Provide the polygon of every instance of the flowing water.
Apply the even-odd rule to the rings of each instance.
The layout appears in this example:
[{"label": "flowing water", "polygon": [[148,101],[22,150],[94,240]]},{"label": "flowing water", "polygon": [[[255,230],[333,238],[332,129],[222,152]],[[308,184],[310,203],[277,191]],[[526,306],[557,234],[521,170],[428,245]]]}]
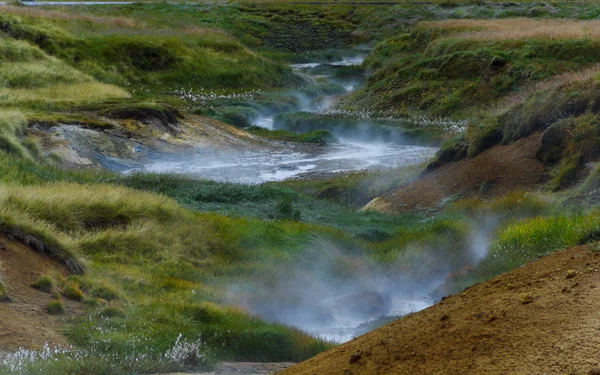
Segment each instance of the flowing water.
[{"label": "flowing water", "polygon": [[[158,173],[175,173],[221,181],[244,183],[259,183],[271,181],[278,181],[310,175],[324,176],[329,174],[359,170],[367,170],[408,166],[426,161],[436,152],[438,148],[381,141],[366,141],[359,136],[346,135],[338,136],[339,142],[327,145],[301,144],[289,142],[273,142],[271,147],[265,149],[221,152],[213,150],[200,150],[184,155],[161,155],[144,164],[142,168],[135,169]],[[326,65],[333,68],[343,66],[359,65],[364,59],[361,55],[326,64],[316,63],[296,64],[291,66],[294,70],[310,75],[313,70]],[[336,98],[332,96],[321,98],[315,102],[305,99],[301,111],[312,112],[321,112],[327,110]],[[274,130],[274,114],[259,116],[254,125]],[[335,82],[343,85],[347,91],[353,90],[357,84],[352,81]]]}]

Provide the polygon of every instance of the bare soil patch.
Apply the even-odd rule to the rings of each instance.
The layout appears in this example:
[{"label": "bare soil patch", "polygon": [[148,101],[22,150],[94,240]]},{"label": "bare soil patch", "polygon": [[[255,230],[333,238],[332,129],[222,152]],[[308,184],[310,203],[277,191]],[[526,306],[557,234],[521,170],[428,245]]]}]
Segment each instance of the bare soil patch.
[{"label": "bare soil patch", "polygon": [[0,351],[13,351],[22,347],[30,349],[40,349],[46,342],[52,345],[66,345],[66,340],[60,329],[69,315],[78,314],[81,310],[78,303],[64,300],[67,313],[62,316],[51,316],[46,311],[46,304],[52,300],[52,295],[36,290],[31,286],[41,274],[52,272],[66,276],[68,272],[65,266],[46,256],[41,255],[28,247],[19,242],[11,241],[0,235],[0,276],[6,288],[10,302],[0,302]]},{"label": "bare soil patch", "polygon": [[429,308],[406,317],[281,372],[280,375],[351,374],[590,374],[600,373],[600,265],[600,253],[591,251],[592,247],[585,245],[558,252],[518,269],[472,287]]},{"label": "bare soil patch", "polygon": [[479,195],[488,198],[498,197],[514,190],[533,191],[545,177],[545,169],[542,163],[536,159],[536,153],[541,143],[541,134],[537,133],[509,145],[496,146],[471,159],[462,160],[458,162],[445,165],[413,182],[395,189],[369,202],[364,209],[393,214],[409,212],[435,210],[440,207],[444,199],[455,197],[465,197]]}]

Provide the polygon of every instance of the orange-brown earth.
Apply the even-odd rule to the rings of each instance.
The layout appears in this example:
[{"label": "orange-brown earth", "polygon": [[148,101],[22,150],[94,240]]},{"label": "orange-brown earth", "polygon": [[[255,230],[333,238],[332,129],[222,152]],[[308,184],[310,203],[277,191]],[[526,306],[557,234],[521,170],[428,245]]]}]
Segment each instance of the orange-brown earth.
[{"label": "orange-brown earth", "polygon": [[401,319],[281,372],[282,375],[345,374],[600,374],[600,254],[595,245],[572,248],[555,253],[521,268],[474,286],[427,309]]},{"label": "orange-brown earth", "polygon": [[471,159],[465,159],[455,163],[447,164],[413,182],[395,189],[373,200],[366,205],[365,209],[378,211],[391,214],[437,209],[441,206],[444,200],[450,197],[464,197],[479,195],[489,198],[501,196],[511,191],[518,190],[532,191],[545,178],[545,169],[542,163],[535,157],[541,143],[541,133],[536,133],[529,137],[518,141],[512,144],[494,147]]},{"label": "orange-brown earth", "polygon": [[68,274],[66,267],[46,256],[41,255],[28,247],[19,242],[11,241],[4,237],[0,236],[0,276],[6,288],[10,302],[0,302],[0,351],[8,351],[15,350],[21,347],[35,349],[43,347],[44,343],[66,345],[66,340],[61,331],[63,324],[68,317],[79,312],[78,303],[64,300],[67,313],[62,316],[49,315],[46,311],[46,306],[52,299],[52,295],[36,290],[31,286],[41,274],[52,273],[63,276]]}]

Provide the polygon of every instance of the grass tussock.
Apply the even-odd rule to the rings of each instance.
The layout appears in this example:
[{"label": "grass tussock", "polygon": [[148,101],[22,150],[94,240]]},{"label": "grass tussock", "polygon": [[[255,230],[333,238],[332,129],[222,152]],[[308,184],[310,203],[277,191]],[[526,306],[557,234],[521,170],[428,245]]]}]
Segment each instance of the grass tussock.
[{"label": "grass tussock", "polygon": [[55,299],[48,303],[46,307],[47,311],[50,315],[61,315],[65,313],[66,311],[64,304],[61,299]]},{"label": "grass tussock", "polygon": [[32,287],[46,293],[53,293],[55,289],[55,281],[52,275],[46,274],[39,276],[35,283],[33,283]]},{"label": "grass tussock", "polygon": [[0,149],[15,156],[23,158],[31,159],[31,154],[22,140],[27,123],[24,115],[18,111],[0,111]]}]

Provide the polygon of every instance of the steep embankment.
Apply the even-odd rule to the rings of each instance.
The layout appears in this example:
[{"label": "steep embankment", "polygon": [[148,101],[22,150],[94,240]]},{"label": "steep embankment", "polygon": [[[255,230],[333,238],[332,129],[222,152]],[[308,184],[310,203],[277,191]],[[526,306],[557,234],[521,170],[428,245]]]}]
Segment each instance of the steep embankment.
[{"label": "steep embankment", "polygon": [[430,308],[406,317],[282,372],[281,375],[326,374],[495,374],[507,373],[532,374],[550,373],[555,374],[596,374],[600,366],[598,355],[600,319],[597,312],[600,307],[600,290],[597,286],[600,266],[600,255],[597,251],[597,244],[573,248],[553,254],[531,264],[478,285],[446,299]]},{"label": "steep embankment", "polygon": [[[42,255],[18,241],[8,240],[5,236],[0,236],[0,285],[4,285],[6,297],[4,301],[0,298],[0,348],[4,350],[16,350],[22,347],[34,349],[41,349],[44,344],[65,346],[67,341],[62,332],[63,326],[66,321],[65,316],[48,315],[46,306],[53,299],[52,294],[37,290],[32,286],[42,274],[55,274],[63,277],[69,274],[65,266],[50,258]],[[66,307],[71,315],[77,315],[83,310],[77,302],[66,300]]]},{"label": "steep embankment", "polygon": [[541,135],[537,133],[509,145],[498,146],[486,151],[472,159],[467,159],[445,165],[408,184],[392,190],[373,200],[366,205],[364,209],[378,211],[390,214],[441,209],[446,198],[450,201],[475,195],[490,198],[502,196],[514,190],[534,190],[545,177],[545,167],[536,157],[540,144]]}]

